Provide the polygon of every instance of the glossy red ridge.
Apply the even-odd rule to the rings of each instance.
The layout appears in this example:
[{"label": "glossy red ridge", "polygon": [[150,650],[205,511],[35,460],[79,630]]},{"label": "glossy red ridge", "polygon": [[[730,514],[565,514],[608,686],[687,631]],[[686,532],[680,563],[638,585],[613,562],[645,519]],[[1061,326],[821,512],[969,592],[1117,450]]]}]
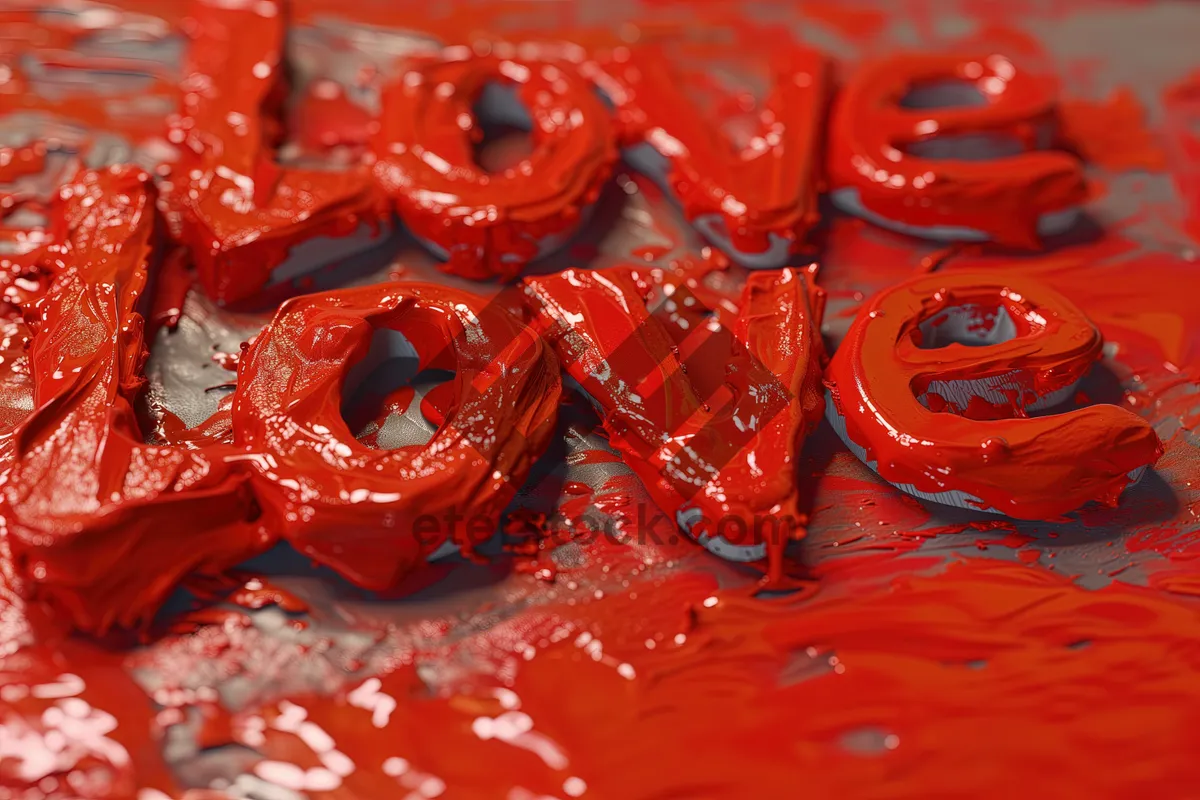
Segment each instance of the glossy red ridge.
[{"label": "glossy red ridge", "polygon": [[708,217],[721,220],[715,227],[729,244],[715,242],[735,258],[741,253],[757,256],[771,249],[776,239],[787,243],[777,267],[818,220],[817,193],[823,186],[823,122],[827,107],[830,79],[826,56],[812,49],[788,41],[771,43],[772,83],[744,147],[732,144],[715,121],[706,119],[684,93],[685,79],[662,51],[652,46],[620,48],[600,60],[602,75],[600,85],[614,101],[624,147],[643,144],[652,148],[670,166],[667,179],[688,220],[697,225]]}]

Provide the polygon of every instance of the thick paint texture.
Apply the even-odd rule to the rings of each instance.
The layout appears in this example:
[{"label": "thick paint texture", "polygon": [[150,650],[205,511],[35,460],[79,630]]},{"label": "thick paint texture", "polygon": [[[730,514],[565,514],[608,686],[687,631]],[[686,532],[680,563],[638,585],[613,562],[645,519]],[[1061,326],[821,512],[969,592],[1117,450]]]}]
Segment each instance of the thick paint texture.
[{"label": "thick paint texture", "polygon": [[[782,552],[788,541],[803,535],[804,522],[794,472],[797,452],[820,414],[819,379],[822,353],[819,333],[821,302],[808,283],[813,274],[791,269],[753,274],[747,281],[732,319],[705,315],[703,308],[693,308],[687,280],[663,276],[663,307],[677,324],[664,325],[645,303],[652,290],[653,274],[635,269],[603,271],[569,270],[557,275],[525,279],[524,287],[531,308],[567,371],[599,407],[610,442],[642,480],[660,508],[670,514],[698,540],[721,539],[731,549],[766,545],[771,581],[782,579]],[[724,372],[718,381],[704,382],[696,373],[715,366]],[[671,330],[685,332],[677,342]]]},{"label": "thick paint texture", "polygon": [[[559,247],[579,227],[612,172],[617,153],[612,121],[604,104],[578,70],[579,49],[521,46],[500,42],[489,45],[490,55],[480,56],[465,47],[454,47],[435,57],[414,57],[401,78],[383,91],[381,115],[373,141],[376,174],[408,228],[445,261],[444,270],[469,278],[514,277],[526,263]],[[472,147],[482,140],[486,123],[503,123],[528,130],[533,150],[529,156],[499,172],[488,172],[476,162]]]},{"label": "thick paint texture", "polygon": [[633,152],[632,163],[665,180],[689,221],[713,244],[747,267],[782,267],[796,244],[818,220],[817,193],[823,185],[822,159],[823,127],[829,88],[828,63],[822,54],[785,40],[771,45],[772,82],[752,128],[741,131],[742,142],[733,142],[716,120],[707,119],[685,91],[687,84],[665,54],[653,47],[619,48],[602,61],[601,87],[615,103],[624,146],[647,148],[654,154]]},{"label": "thick paint texture", "polygon": [[[952,563],[943,574],[905,577],[888,593],[772,604],[716,593],[712,580],[671,578],[658,587],[663,604],[653,609],[617,598],[596,603],[583,614],[560,608],[543,610],[545,630],[565,634],[523,663],[514,682],[465,689],[450,700],[426,695],[413,669],[403,668],[349,687],[336,697],[297,697],[238,716],[234,736],[266,753],[255,772],[294,781],[319,799],[370,797],[428,786],[465,798],[492,798],[495,785],[518,787],[516,797],[653,798],[679,793],[715,798],[777,795],[810,771],[806,790],[820,796],[903,796],[914,786],[933,793],[1010,797],[1013,775],[1024,774],[1051,793],[1135,794],[1156,786],[1182,786],[1199,773],[1186,748],[1153,746],[1148,740],[1190,742],[1196,720],[1195,689],[1186,676],[1200,655],[1185,637],[1198,630],[1195,611],[1143,590],[1121,586],[1090,593],[1051,573],[977,559]],[[696,749],[715,740],[729,741],[724,755],[696,759]],[[1087,757],[1048,762],[1062,747],[1092,746]],[[368,747],[358,747],[367,728],[380,731]],[[642,747],[657,742],[654,759],[645,759]],[[343,765],[343,774],[328,779],[329,765]],[[1150,657],[1160,669],[1137,670]],[[1106,752],[1115,763],[1097,769]]]},{"label": "thick paint texture", "polygon": [[55,209],[54,244],[46,250],[44,266],[54,277],[45,295],[25,311],[32,334],[28,355],[35,409],[12,433],[11,455],[2,502],[13,572],[25,582],[27,595],[46,602],[80,629],[103,632],[111,626],[143,625],[181,577],[194,572],[216,574],[253,554],[270,542],[270,534],[254,522],[247,477],[226,465],[220,451],[146,444],[133,406],[146,383],[142,371],[147,352],[141,308],[162,227],[149,175],[135,168],[114,168],[100,172],[83,172],[61,190]]},{"label": "thick paint texture", "polygon": [[275,1],[227,4],[213,0],[196,0],[188,9],[190,41],[186,58],[181,111],[171,122],[168,139],[180,145],[183,156],[171,178],[167,201],[178,215],[179,237],[189,248],[205,291],[222,303],[250,299],[271,280],[273,271],[288,261],[293,249],[318,237],[345,238],[362,227],[376,229],[385,221],[386,205],[367,170],[361,167],[342,171],[293,168],[276,163],[275,150],[284,134],[280,113],[287,89],[281,63],[286,29],[286,6]]},{"label": "thick paint texture", "polygon": [[[298,549],[369,589],[387,589],[448,540],[466,554],[496,533],[501,513],[549,441],[559,400],[560,382],[556,359],[541,338],[498,305],[466,293],[433,285],[403,283],[301,297],[286,303],[240,362],[232,408],[235,443],[248,448],[247,463],[254,466],[256,490],[268,524]],[[453,369],[454,396],[429,444],[378,451],[359,442],[348,428],[340,410],[350,367],[397,370],[397,359],[415,354],[421,368]]]},{"label": "thick paint texture", "polygon": [[[829,131],[829,180],[836,201],[840,193],[851,192],[855,201],[843,203],[874,221],[901,226],[904,232],[951,240],[992,240],[1007,245],[1037,249],[1042,241],[1038,225],[1049,221],[1046,215],[1065,214],[1077,208],[1088,196],[1080,160],[1067,152],[1050,149],[1058,134],[1054,81],[1017,65],[1002,54],[981,52],[969,55],[915,54],[884,57],[861,65],[838,94]],[[1059,223],[1045,226],[1057,232]]]},{"label": "thick paint texture", "polygon": [[[1095,405],[1058,414],[1028,417],[1027,410],[1065,398],[1101,354],[1102,336],[1080,310],[1056,292],[1030,279],[999,279],[991,273],[956,271],[915,278],[881,293],[863,306],[831,363],[827,376],[833,413],[844,422],[845,433],[884,478],[926,494],[961,491],[970,505],[1024,519],[1054,519],[1091,501],[1114,504],[1133,473],[1153,464],[1163,450],[1153,427],[1131,412],[1111,405]],[[974,335],[1003,327],[1012,329],[1006,340],[985,343]]]}]

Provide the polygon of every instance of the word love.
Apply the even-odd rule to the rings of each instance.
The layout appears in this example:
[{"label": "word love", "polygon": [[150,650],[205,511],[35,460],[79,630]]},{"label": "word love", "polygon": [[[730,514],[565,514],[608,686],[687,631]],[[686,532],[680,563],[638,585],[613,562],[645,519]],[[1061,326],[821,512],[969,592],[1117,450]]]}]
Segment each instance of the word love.
[{"label": "word love", "polygon": [[[315,268],[370,245],[397,217],[452,273],[474,279],[513,279],[526,264],[558,248],[583,226],[620,159],[658,181],[704,238],[745,268],[780,268],[818,220],[817,194],[825,189],[836,208],[915,236],[948,241],[993,241],[1027,248],[1070,226],[1087,193],[1080,160],[1055,146],[1059,139],[1055,82],[996,54],[898,55],[863,65],[832,98],[830,62],[820,53],[787,41],[768,43],[772,83],[749,128],[733,138],[685,98],[686,77],[654,46],[589,52],[573,45],[488,43],[486,48],[455,46],[410,56],[396,65],[399,76],[382,90],[378,115],[363,128],[358,162],[337,172],[276,164],[275,144],[282,139],[285,15],[275,2],[250,4],[195,2],[191,8],[182,111],[170,120],[169,140],[180,145],[180,160],[161,189],[207,293],[223,303],[244,302],[279,284],[291,284]],[[527,130],[533,151],[514,166],[490,173],[472,156],[487,127],[499,123]]]}]

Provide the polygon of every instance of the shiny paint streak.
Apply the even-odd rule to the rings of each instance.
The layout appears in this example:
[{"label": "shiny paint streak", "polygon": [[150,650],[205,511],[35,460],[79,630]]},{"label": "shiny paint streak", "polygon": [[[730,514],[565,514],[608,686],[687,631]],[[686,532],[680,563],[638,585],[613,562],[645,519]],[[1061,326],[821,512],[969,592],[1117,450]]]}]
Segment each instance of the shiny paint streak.
[{"label": "shiny paint streak", "polygon": [[758,110],[753,127],[741,132],[740,141],[731,142],[721,128],[706,119],[685,91],[684,75],[673,68],[664,52],[651,47],[619,48],[600,61],[604,76],[599,84],[614,100],[624,146],[648,146],[669,165],[667,179],[688,220],[708,230],[718,218],[717,235],[730,255],[748,254],[755,259],[774,247],[776,239],[792,249],[818,221],[817,194],[825,182],[820,160],[822,144],[821,123],[826,109],[830,80],[827,60],[819,53],[788,41],[786,36],[774,35],[765,42],[772,67],[772,88]]},{"label": "shiny paint streak", "polygon": [[[864,208],[886,219],[923,228],[939,226],[983,232],[987,238],[1004,244],[1039,249],[1038,221],[1043,215],[1072,208],[1087,199],[1081,161],[1066,152],[1041,149],[1053,142],[1057,132],[1055,81],[1015,64],[1002,54],[981,51],[962,55],[918,54],[886,56],[861,65],[837,97],[830,130],[830,188],[856,191]],[[1005,155],[978,160],[967,155],[935,156],[930,146],[973,136],[984,140],[986,148],[1004,151]],[[979,102],[948,103],[941,100],[909,107],[906,103],[917,90],[948,86],[976,95]]]},{"label": "shiny paint streak", "polygon": [[[579,48],[517,47],[499,41],[482,57],[464,47],[450,48],[438,57],[414,57],[400,80],[384,89],[378,131],[372,138],[376,177],[395,202],[400,216],[412,232],[444,255],[446,271],[477,279],[495,276],[510,280],[528,263],[579,228],[586,208],[594,204],[618,157],[609,113],[575,64],[583,55]],[[528,116],[533,154],[500,172],[488,173],[474,161],[471,142],[482,140],[485,120],[477,119],[472,109],[487,89],[495,93],[493,116]]]}]

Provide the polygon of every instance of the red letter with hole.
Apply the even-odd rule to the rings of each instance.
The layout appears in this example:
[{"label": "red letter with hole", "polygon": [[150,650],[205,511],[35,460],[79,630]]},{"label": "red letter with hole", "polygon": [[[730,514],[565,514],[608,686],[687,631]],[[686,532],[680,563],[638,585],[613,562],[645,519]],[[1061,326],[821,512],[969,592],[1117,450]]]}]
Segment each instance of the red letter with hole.
[{"label": "red letter with hole", "polygon": [[1047,416],[1026,417],[1027,413],[1053,407],[1071,398],[1077,385],[1101,354],[1102,338],[1093,324],[1068,300],[1035,280],[1001,280],[991,273],[952,272],[918,278],[884,291],[863,307],[831,362],[826,378],[831,391],[826,416],[849,447],[881,476],[910,494],[937,502],[991,511],[1022,519],[1056,519],[1092,500],[1114,505],[1123,489],[1158,459],[1162,447],[1152,427],[1135,414],[1112,405],[1096,405]]},{"label": "red letter with hole", "polygon": [[1078,158],[1053,148],[1057,127],[1054,81],[1018,68],[1002,55],[931,55],[894,56],[862,66],[837,98],[831,125],[829,167],[832,202],[843,210],[900,232],[925,238],[953,241],[993,241],[1018,247],[1038,248],[1042,237],[1063,232],[1073,224],[1088,193]]}]

